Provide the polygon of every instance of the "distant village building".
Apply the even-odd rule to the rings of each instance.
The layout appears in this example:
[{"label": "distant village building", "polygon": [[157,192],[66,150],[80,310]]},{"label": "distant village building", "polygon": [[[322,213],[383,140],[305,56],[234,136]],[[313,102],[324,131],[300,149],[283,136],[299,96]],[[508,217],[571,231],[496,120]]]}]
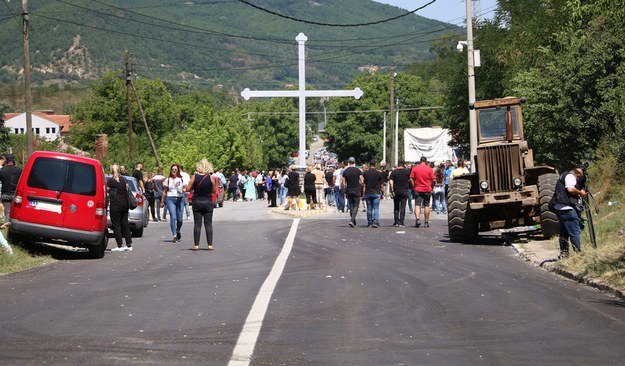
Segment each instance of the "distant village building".
[{"label": "distant village building", "polygon": [[[51,110],[44,110],[42,111],[36,111],[32,113],[32,129],[34,136],[50,141],[57,140],[60,136],[65,135],[69,132],[71,126],[70,117],[69,115],[57,115]],[[6,113],[4,116],[4,126],[8,128],[12,134],[26,134],[26,113]]]}]

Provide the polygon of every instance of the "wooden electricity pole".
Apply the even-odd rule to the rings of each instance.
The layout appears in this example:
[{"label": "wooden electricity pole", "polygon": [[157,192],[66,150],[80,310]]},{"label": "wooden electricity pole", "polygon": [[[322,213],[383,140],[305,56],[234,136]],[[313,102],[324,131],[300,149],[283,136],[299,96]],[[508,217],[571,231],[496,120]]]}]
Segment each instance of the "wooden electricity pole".
[{"label": "wooden electricity pole", "polygon": [[33,145],[32,118],[32,104],[31,85],[30,72],[29,49],[29,19],[27,7],[27,0],[22,0],[22,15],[24,59],[24,77],[25,99],[26,128],[27,142],[27,156],[25,157],[26,161],[32,153]]},{"label": "wooden electricity pole", "polygon": [[129,147],[129,156],[132,163],[133,157],[133,137],[132,114],[132,108],[131,104],[132,98],[132,92],[131,77],[129,67],[129,53],[127,49],[125,51],[125,78],[127,97],[127,105],[128,125]]},{"label": "wooden electricity pole", "polygon": [[145,117],[139,97],[133,83],[131,80],[130,85],[136,100],[140,114],[150,142],[153,152],[154,155],[158,165],[158,168],[162,168],[162,165],[155,146],[147,121]]}]

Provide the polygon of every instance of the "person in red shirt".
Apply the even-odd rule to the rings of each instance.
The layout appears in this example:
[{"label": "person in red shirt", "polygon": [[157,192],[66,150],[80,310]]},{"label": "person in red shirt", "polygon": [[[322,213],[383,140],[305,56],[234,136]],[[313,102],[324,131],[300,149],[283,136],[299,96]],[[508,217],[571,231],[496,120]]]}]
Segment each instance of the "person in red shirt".
[{"label": "person in red shirt", "polygon": [[429,227],[430,205],[432,188],[436,178],[433,169],[428,164],[426,156],[422,156],[419,164],[413,167],[410,173],[410,181],[412,182],[415,199],[415,210],[414,210],[416,221],[415,226],[416,228],[420,227],[420,211],[421,207],[424,207],[424,216],[425,222],[424,227]]}]

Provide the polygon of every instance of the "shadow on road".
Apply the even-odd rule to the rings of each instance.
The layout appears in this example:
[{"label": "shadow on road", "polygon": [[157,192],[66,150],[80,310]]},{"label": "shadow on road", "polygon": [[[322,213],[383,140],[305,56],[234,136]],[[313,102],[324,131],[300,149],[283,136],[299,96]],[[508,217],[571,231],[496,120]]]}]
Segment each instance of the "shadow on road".
[{"label": "shadow on road", "polygon": [[57,260],[77,260],[92,259],[89,254],[88,250],[83,248],[61,246],[52,244],[46,244],[38,242],[20,242],[18,245],[24,250],[28,252],[31,255],[35,256],[48,255]]}]

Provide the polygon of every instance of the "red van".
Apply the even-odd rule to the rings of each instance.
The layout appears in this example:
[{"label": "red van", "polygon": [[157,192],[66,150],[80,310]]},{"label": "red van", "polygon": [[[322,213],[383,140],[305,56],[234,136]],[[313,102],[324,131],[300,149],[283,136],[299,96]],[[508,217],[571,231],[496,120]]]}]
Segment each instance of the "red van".
[{"label": "red van", "polygon": [[36,151],[31,156],[22,172],[10,210],[10,220],[9,235],[11,240],[30,240],[86,248],[95,259],[103,257],[108,243],[107,218],[107,197],[104,171],[100,161],[91,158],[54,152]]}]

